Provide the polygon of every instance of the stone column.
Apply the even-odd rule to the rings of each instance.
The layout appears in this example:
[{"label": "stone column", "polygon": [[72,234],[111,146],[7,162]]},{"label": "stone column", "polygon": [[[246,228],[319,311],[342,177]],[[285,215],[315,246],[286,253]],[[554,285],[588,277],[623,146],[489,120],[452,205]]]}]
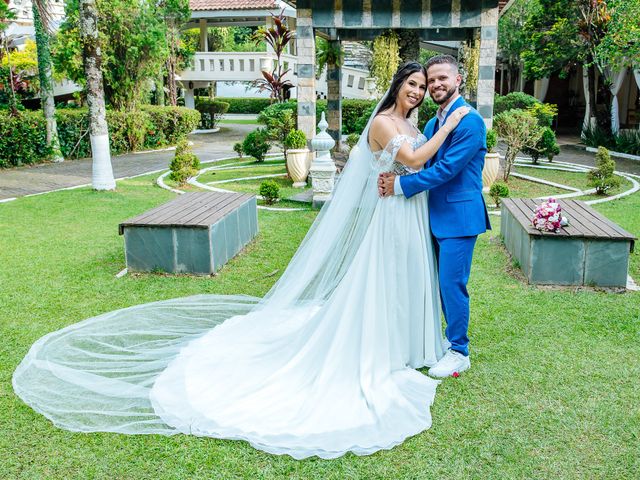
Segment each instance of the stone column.
[{"label": "stone column", "polygon": [[207,20],[205,19],[200,19],[199,21],[200,35],[200,51],[204,52],[208,52],[208,45],[207,24]]},{"label": "stone column", "polygon": [[313,193],[313,198],[312,202],[313,208],[320,208],[330,199],[334,187],[336,171],[336,166],[330,155],[330,151],[335,145],[333,138],[326,132],[328,125],[323,111],[318,125],[320,132],[311,140],[311,148],[316,153],[310,169],[310,175],[312,179]]},{"label": "stone column", "polygon": [[487,128],[491,128],[492,123],[495,81],[495,72],[497,49],[497,35],[498,7],[483,10],[480,33],[480,56],[477,89],[477,109],[483,118]]},{"label": "stone column", "polygon": [[[341,113],[341,93],[342,74],[341,67],[335,64],[329,63],[327,66],[327,110],[328,132],[336,143],[337,151],[340,151],[341,133],[342,120]],[[329,43],[331,49],[339,49],[342,43],[338,40],[331,40]]]},{"label": "stone column", "polygon": [[189,88],[185,88],[184,91],[185,107],[188,108],[194,109],[195,108],[195,104],[194,89]]},{"label": "stone column", "polygon": [[316,123],[315,119],[316,109],[315,75],[315,43],[312,22],[311,9],[301,9],[297,9],[297,40],[298,62],[297,67],[298,81],[297,90],[298,128],[303,131],[308,139],[312,139],[315,135],[316,127]]}]

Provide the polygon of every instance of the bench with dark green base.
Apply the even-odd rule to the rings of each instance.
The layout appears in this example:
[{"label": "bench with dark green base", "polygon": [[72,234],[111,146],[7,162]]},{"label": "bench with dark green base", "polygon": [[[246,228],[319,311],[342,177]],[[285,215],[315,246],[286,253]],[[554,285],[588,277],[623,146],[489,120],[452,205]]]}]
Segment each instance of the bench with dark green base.
[{"label": "bench with dark green base", "polygon": [[255,237],[258,232],[256,199],[254,195],[234,193],[198,192],[184,194],[169,202],[119,224],[119,233],[124,236],[127,267],[129,271],[158,271],[178,273],[213,274]]},{"label": "bench with dark green base", "polygon": [[570,224],[556,233],[539,231],[533,227],[531,221],[535,211],[536,203],[533,199],[503,199],[501,210],[501,232],[506,247],[514,258],[518,261],[530,284],[580,285],[608,287],[625,287],[627,282],[629,255],[633,250],[635,237],[591,208],[583,202],[570,200],[559,200],[563,215],[568,218]]}]

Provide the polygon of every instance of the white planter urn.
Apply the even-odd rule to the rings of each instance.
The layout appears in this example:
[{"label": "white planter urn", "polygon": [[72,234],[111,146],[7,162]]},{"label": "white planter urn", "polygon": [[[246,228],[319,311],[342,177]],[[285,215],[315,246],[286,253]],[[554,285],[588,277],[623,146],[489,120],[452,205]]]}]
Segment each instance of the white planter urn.
[{"label": "white planter urn", "polygon": [[497,177],[499,171],[500,163],[499,154],[496,152],[489,152],[485,154],[485,161],[482,173],[483,192],[488,192],[491,186],[495,181]]},{"label": "white planter urn", "polygon": [[330,151],[335,145],[335,141],[325,130],[329,127],[323,111],[318,126],[321,131],[311,140],[311,145],[316,154],[311,165],[310,174],[312,179],[313,193],[313,207],[318,208],[331,198],[331,194],[334,186],[336,171],[336,167],[334,162],[330,155]]},{"label": "white planter urn", "polygon": [[298,188],[302,188],[306,186],[306,181],[309,174],[310,166],[309,156],[310,152],[308,148],[302,149],[288,149],[286,155],[287,168],[293,182],[293,187]]}]

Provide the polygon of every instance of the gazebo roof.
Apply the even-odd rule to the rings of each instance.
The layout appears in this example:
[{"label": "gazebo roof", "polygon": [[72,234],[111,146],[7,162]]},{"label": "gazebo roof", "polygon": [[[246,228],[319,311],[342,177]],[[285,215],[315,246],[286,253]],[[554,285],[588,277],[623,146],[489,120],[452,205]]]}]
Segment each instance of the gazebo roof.
[{"label": "gazebo roof", "polygon": [[280,6],[277,0],[190,0],[189,3],[191,11],[200,10],[206,10],[210,11],[221,10],[243,10],[266,9],[274,9]]}]

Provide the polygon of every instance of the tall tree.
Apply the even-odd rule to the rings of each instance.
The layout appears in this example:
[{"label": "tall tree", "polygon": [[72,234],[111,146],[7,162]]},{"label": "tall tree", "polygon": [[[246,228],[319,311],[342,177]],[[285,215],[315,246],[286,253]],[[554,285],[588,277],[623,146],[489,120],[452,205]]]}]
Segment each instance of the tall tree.
[{"label": "tall tree", "polygon": [[51,157],[54,162],[61,162],[65,160],[61,152],[55,115],[55,107],[53,85],[52,64],[50,46],[51,22],[51,16],[47,0],[32,0],[32,8],[37,49],[38,67],[38,73],[40,82],[40,98],[46,125],[47,144],[51,152]]},{"label": "tall tree", "polygon": [[602,63],[609,65],[612,69],[618,69],[626,67],[640,68],[640,0],[608,0],[607,5],[610,17],[606,35],[596,49],[596,53]]},{"label": "tall tree", "polygon": [[79,9],[79,24],[83,51],[82,55],[86,79],[87,102],[89,107],[89,124],[93,163],[92,168],[92,187],[97,190],[114,190],[116,186],[112,170],[108,129],[106,118],[103,79],[101,67],[101,54],[98,24],[98,12],[95,0],[80,0]]},{"label": "tall tree", "polygon": [[166,26],[166,32],[165,36],[168,47],[168,55],[165,63],[165,67],[167,72],[167,79],[169,98],[169,103],[175,107],[177,104],[177,93],[176,74],[180,67],[179,63],[184,54],[184,47],[180,41],[180,28],[189,20],[191,13],[188,0],[163,0],[158,3],[158,13],[164,18]]},{"label": "tall tree", "polygon": [[398,44],[399,52],[398,52],[401,62],[414,61],[418,61],[420,56],[420,36],[417,29],[396,29],[395,31],[398,36]]},{"label": "tall tree", "polygon": [[498,37],[499,56],[506,67],[507,75],[507,92],[517,88],[516,81],[521,79],[523,67],[522,54],[525,51],[528,44],[528,38],[523,28],[526,20],[532,11],[537,8],[537,0],[515,0],[505,14],[500,17],[498,27],[499,28]]},{"label": "tall tree", "polygon": [[373,42],[373,50],[371,66],[371,75],[376,79],[376,88],[379,94],[383,95],[390,85],[393,77],[400,63],[398,40],[398,36],[394,31],[389,30],[378,36]]}]

